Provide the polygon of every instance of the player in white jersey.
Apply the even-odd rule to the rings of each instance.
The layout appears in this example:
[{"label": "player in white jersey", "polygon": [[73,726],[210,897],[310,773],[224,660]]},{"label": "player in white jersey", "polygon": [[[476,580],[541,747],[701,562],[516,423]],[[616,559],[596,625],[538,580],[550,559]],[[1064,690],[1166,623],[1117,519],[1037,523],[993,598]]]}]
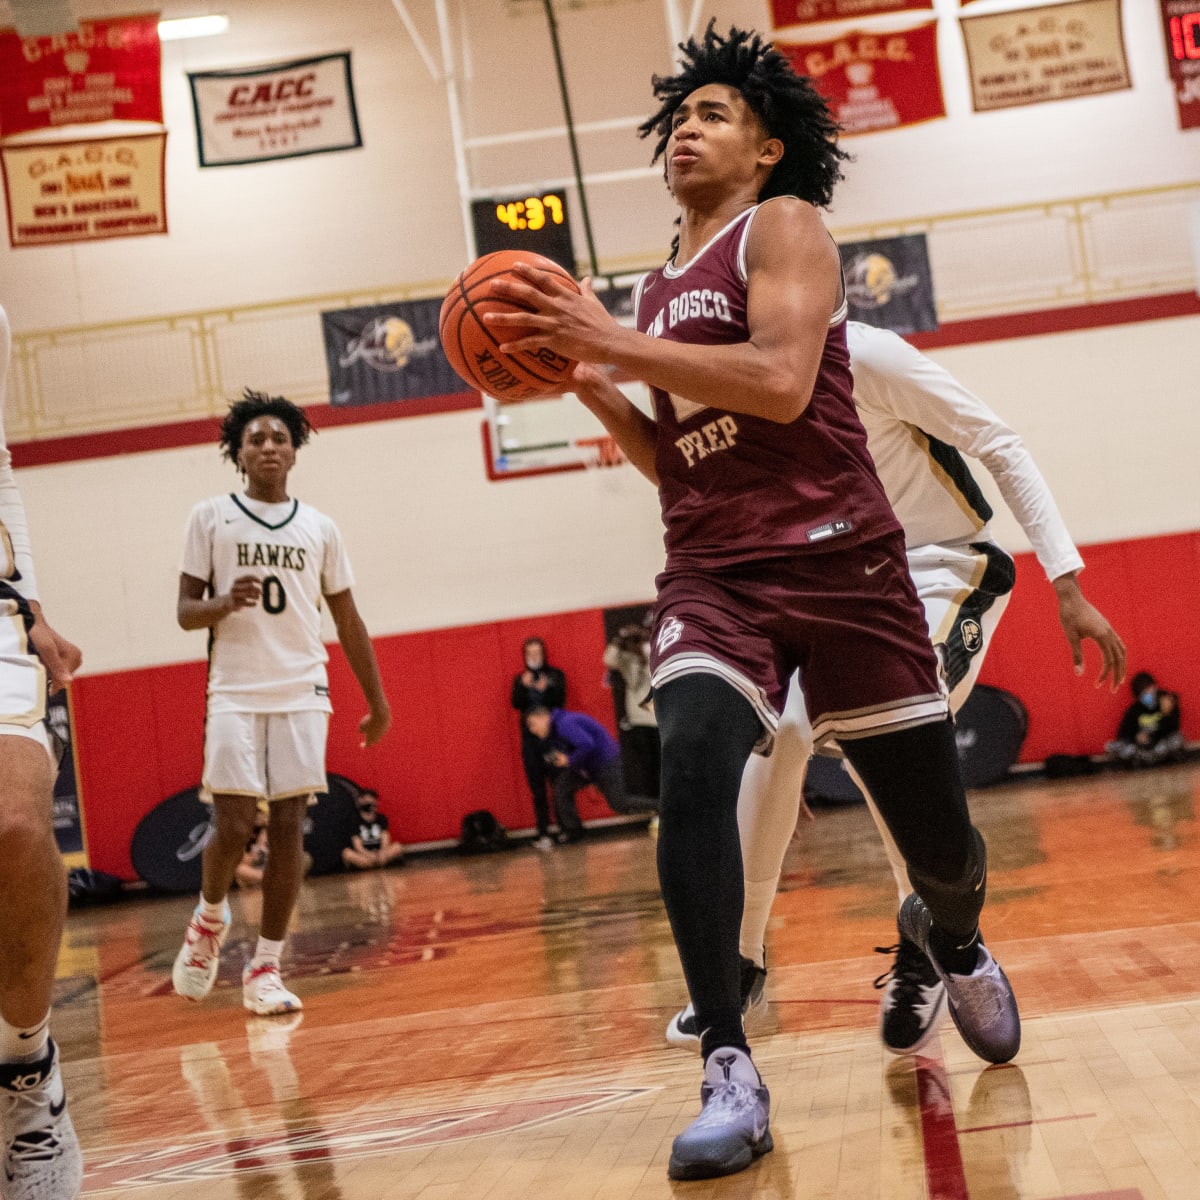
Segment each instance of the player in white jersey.
[{"label": "player in white jersey", "polygon": [[[1084,598],[1077,576],[1084,565],[1042,475],[1016,433],[944,369],[891,332],[851,321],[847,326],[856,403],[881,482],[904,529],[909,567],[950,692],[951,710],[958,712],[971,690],[1016,578],[1011,558],[994,542],[988,525],[992,512],[962,455],[982,461],[1027,536],[1057,596],[1060,620],[1072,653],[1076,674],[1083,673],[1082,639],[1094,639],[1104,657],[1099,679],[1115,690],[1125,677],[1125,647],[1105,617]],[[741,937],[743,1006],[748,1013],[765,1006],[765,933],[785,854],[800,812],[804,776],[813,741],[798,680],[794,677],[771,757],[753,756],[744,773],[737,811],[746,877]],[[901,935],[881,1002],[880,1036],[893,1053],[915,1052],[930,1038],[945,1007],[945,988],[919,947]],[[902,903],[912,890],[904,860],[861,779],[848,766],[880,830]],[[671,1018],[666,1037],[673,1044],[699,1047],[691,1005]]]},{"label": "player in white jersey", "polygon": [[226,896],[262,805],[268,808],[269,855],[263,881],[262,923],[256,950],[243,972],[243,1006],[260,1016],[298,1011],[302,1002],[282,984],[278,963],[302,877],[304,813],[314,794],[326,788],[325,751],[330,705],[320,608],[327,602],[343,649],[370,709],[358,726],[368,747],[384,736],[391,718],[370,639],[352,597],[353,577],[339,531],[330,518],[287,494],[287,476],[312,429],[303,410],[283,399],[249,391],[231,407],[222,425],[222,451],[246,476],[246,492],[215,497],[197,504],[189,518],[176,613],[183,629],[210,629],[208,694],[202,797],[214,807],[214,834],[203,852],[202,893],[173,968],[174,990],[193,1001],[206,997],[216,980],[220,948],[232,921]]},{"label": "player in white jersey", "polygon": [[48,1034],[52,991],[67,905],[66,876],[53,832],[52,809],[55,770],[45,723],[47,681],[53,693],[67,686],[81,663],[81,652],[47,625],[39,602],[24,508],[14,476],[3,430],[3,414],[12,336],[5,311],[0,307],[0,615],[0,744],[0,1133],[3,1157],[0,1192],[6,1200],[32,1200],[49,1196],[70,1200],[79,1194],[83,1170],[81,1151],[66,1105],[57,1047]]}]

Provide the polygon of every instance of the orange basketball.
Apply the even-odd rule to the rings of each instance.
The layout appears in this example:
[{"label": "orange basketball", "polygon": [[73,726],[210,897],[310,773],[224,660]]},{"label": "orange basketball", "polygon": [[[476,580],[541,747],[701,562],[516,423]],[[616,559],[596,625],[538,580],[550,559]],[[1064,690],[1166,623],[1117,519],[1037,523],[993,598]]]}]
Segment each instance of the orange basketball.
[{"label": "orange basketball", "polygon": [[561,393],[577,363],[546,348],[511,355],[500,352],[499,345],[528,335],[534,330],[508,326],[502,330],[488,326],[482,319],[487,312],[513,313],[531,310],[492,294],[492,281],[511,274],[513,265],[519,262],[557,274],[578,292],[578,284],[560,265],[536,253],[503,249],[478,258],[461,273],[448,292],[440,311],[439,334],[446,357],[455,370],[470,386],[504,400],[520,400]]}]

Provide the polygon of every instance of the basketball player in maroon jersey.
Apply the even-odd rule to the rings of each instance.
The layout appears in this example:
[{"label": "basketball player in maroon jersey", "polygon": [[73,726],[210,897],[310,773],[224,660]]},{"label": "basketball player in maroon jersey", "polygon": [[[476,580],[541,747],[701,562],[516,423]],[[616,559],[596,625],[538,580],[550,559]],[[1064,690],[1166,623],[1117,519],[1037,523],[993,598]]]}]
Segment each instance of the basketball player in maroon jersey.
[{"label": "basketball player in maroon jersey", "polygon": [[[902,928],[927,954],[946,985],[952,1016],[971,1049],[990,1062],[1008,1061],[1018,1050],[1021,1024],[1008,982],[978,936],[986,875],[984,844],[969,818],[944,688],[907,565],[903,535],[877,478],[854,406],[846,336],[846,300],[837,250],[817,211],[830,202],[843,157],[827,105],[780,53],[758,36],[738,29],[721,38],[710,25],[702,40],[685,43],[678,73],[653,80],[660,109],[641,129],[658,137],[655,158],[666,155],[666,181],[680,209],[677,247],[671,262],[644,277],[635,293],[637,332],[617,326],[587,287],[577,296],[548,274],[521,267],[522,282],[496,283],[495,292],[534,308],[536,314],[489,318],[503,340],[505,324],[537,329],[503,349],[547,347],[582,362],[574,378],[577,393],[660,492],[668,558],[659,585],[651,674],[662,742],[662,803],[658,859],[661,888],[695,1010],[705,1062],[701,1114],[674,1142],[669,1174],[682,1180],[733,1173],[771,1149],[769,1096],[750,1058],[742,1024],[738,943],[743,884],[736,811],[740,778],[751,752],[769,752],[791,670],[800,670],[816,744],[836,740],[869,787],[909,867],[914,890],[901,911]],[[590,363],[615,365],[652,386],[655,417],[644,416]]]}]

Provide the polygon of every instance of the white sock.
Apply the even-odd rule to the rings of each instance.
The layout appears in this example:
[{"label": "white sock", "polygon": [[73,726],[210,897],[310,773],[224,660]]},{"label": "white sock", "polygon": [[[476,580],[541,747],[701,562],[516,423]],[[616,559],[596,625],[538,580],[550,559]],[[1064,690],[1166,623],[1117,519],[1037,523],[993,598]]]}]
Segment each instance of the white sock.
[{"label": "white sock", "polygon": [[765,968],[765,955],[764,946],[766,929],[778,884],[778,876],[764,881],[746,881],[744,887],[744,903],[739,950],[742,956],[751,960],[760,968]]},{"label": "white sock", "polygon": [[224,906],[225,902],[224,898],[216,903],[208,901],[201,893],[199,907],[199,914],[209,925],[219,925],[224,924],[225,920]]},{"label": "white sock", "polygon": [[36,1025],[26,1028],[12,1026],[0,1017],[0,1061],[11,1063],[16,1062],[33,1062],[43,1057],[49,1042],[49,1024],[50,1014],[49,1009],[44,1018]]},{"label": "white sock", "polygon": [[267,939],[261,936],[258,939],[252,962],[257,965],[272,965],[276,967],[280,966],[280,959],[283,943],[283,939],[277,941]]}]

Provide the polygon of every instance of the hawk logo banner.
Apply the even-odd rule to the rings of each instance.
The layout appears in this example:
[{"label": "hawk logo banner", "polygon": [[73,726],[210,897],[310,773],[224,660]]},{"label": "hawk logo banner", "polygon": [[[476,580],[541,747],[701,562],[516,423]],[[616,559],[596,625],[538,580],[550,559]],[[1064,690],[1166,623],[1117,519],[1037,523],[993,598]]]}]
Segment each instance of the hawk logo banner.
[{"label": "hawk logo banner", "polygon": [[165,132],[144,135],[73,142],[44,142],[1,146],[0,156],[7,194],[10,244],[15,247],[66,243],[167,232],[164,189]]},{"label": "hawk logo banner", "polygon": [[367,405],[392,401],[463,394],[465,386],[446,358],[437,333],[441,301],[430,299],[338,310],[321,314],[330,384],[330,403],[335,406]]},{"label": "hawk logo banner", "polygon": [[143,121],[162,125],[161,74],[161,50],[155,14],[80,22],[78,30],[49,36],[21,38],[14,30],[0,31],[0,136],[110,120]]},{"label": "hawk logo banner", "polygon": [[188,74],[192,94],[200,166],[206,167],[252,163],[359,148],[362,144],[353,92],[349,52],[271,65],[193,73]]},{"label": "hawk logo banner", "polygon": [[938,322],[925,234],[914,234],[839,245],[846,285],[850,319],[905,334],[936,330]]},{"label": "hawk logo banner", "polygon": [[912,29],[887,33],[852,31],[830,41],[807,43],[774,43],[790,60],[798,73],[810,77],[817,90],[826,98],[845,135],[869,133],[914,124],[946,116],[937,59],[936,21]]},{"label": "hawk logo banner", "polygon": [[968,60],[974,110],[985,111],[1095,95],[1131,87],[1122,34],[1120,0],[1078,0],[1072,3],[960,19]]}]

